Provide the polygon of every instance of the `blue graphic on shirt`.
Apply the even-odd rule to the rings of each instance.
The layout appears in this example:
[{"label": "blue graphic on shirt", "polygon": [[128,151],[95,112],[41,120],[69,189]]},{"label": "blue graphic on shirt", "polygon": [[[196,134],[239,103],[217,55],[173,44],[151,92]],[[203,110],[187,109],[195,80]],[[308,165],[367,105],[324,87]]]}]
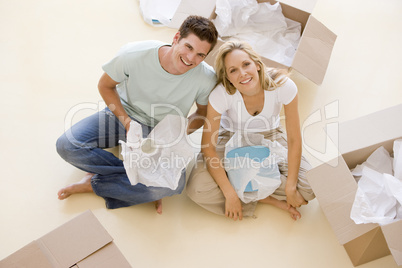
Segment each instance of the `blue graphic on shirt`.
[{"label": "blue graphic on shirt", "polygon": [[[240,147],[232,150],[227,153],[226,158],[231,159],[238,158],[242,157],[243,158],[248,158],[261,164],[270,154],[270,149],[264,146],[247,146],[245,147]],[[265,167],[261,166],[257,175],[263,177],[270,177],[272,173],[273,169],[269,166]],[[237,169],[233,169],[228,171],[228,175],[232,177],[244,176],[244,174],[241,170]],[[244,192],[253,192],[258,191],[257,186],[252,183],[254,181],[250,181],[245,188]],[[242,167],[244,172],[244,168],[250,168],[248,167]]]}]

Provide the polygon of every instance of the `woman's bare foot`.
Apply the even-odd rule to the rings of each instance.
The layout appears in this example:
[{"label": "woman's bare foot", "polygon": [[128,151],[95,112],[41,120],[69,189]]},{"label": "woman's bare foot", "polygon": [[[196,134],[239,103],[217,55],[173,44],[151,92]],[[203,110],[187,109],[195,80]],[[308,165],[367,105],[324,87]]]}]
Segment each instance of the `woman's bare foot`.
[{"label": "woman's bare foot", "polygon": [[155,203],[155,207],[156,211],[158,214],[162,214],[162,199],[158,200],[154,202]]},{"label": "woman's bare foot", "polygon": [[291,208],[288,208],[289,213],[293,220],[297,220],[301,218],[301,215],[299,211],[297,211],[297,209],[293,207],[289,207]]},{"label": "woman's bare foot", "polygon": [[61,189],[58,193],[58,199],[62,200],[67,198],[73,194],[80,193],[86,193],[93,192],[93,190],[91,184],[91,178],[95,175],[91,173],[87,173],[79,182],[72,184]]},{"label": "woman's bare foot", "polygon": [[273,205],[279,208],[289,212],[291,217],[293,220],[297,220],[301,218],[301,216],[300,212],[298,212],[296,208],[290,206],[289,208],[287,202],[283,200],[279,200],[273,197],[269,196],[267,198],[260,200],[259,201],[259,202]]}]

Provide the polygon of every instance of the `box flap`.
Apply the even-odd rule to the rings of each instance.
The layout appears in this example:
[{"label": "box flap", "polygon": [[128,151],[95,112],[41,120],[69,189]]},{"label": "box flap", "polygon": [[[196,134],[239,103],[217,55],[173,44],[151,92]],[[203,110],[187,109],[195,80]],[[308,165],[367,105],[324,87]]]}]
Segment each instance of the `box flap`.
[{"label": "box flap", "polygon": [[346,154],[357,150],[363,148],[378,144],[385,141],[394,140],[402,136],[402,124],[398,123],[402,114],[402,104],[400,104],[365,116],[352,120],[344,122],[339,125],[339,150],[341,154]]},{"label": "box flap", "polygon": [[312,169],[307,172],[307,178],[319,202],[322,209],[334,231],[340,243],[344,244],[356,238],[377,227],[377,224],[364,224],[358,225],[349,217],[357,189],[357,184],[346,164],[342,157],[340,155],[339,157]]},{"label": "box flap", "polygon": [[108,268],[112,267],[125,268],[130,268],[132,267],[128,262],[115,244],[115,243],[111,242],[104,247],[89,256],[76,264],[78,268],[90,268],[94,267],[99,268]]},{"label": "box flap", "polygon": [[109,243],[113,240],[91,211],[87,211],[42,237],[37,241],[43,252],[49,256],[49,261],[52,262],[53,267],[60,267],[65,268],[73,265]]},{"label": "box flap", "polygon": [[49,261],[46,255],[42,252],[40,247],[35,240],[4,259],[0,261],[0,268],[31,268],[35,267],[46,268],[52,268],[53,266]]},{"label": "box flap", "polygon": [[389,255],[390,253],[388,246],[380,227],[378,227],[361,236],[345,244],[344,247],[346,251],[354,266],[360,265],[382,257]]},{"label": "box flap", "polygon": [[170,23],[168,26],[169,27],[178,29],[181,25],[184,20],[190,15],[197,15],[209,18],[214,14],[216,0],[192,1],[194,0],[182,0]]},{"label": "box flap", "polygon": [[399,266],[401,266],[402,264],[402,220],[398,221],[381,227],[381,228],[383,232],[389,248],[394,259]]},{"label": "box flap", "polygon": [[336,35],[332,32],[324,25],[312,16],[310,16],[301,38],[291,67],[299,72],[312,81],[317,84],[321,84],[324,78],[336,38]]}]

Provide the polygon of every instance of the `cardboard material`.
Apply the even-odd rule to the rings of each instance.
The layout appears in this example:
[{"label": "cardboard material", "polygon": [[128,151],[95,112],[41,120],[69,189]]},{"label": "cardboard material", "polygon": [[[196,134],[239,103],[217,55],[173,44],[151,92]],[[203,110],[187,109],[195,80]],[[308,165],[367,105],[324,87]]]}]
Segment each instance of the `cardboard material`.
[{"label": "cardboard material", "polygon": [[314,168],[307,173],[307,178],[323,210],[339,241],[344,247],[355,266],[392,254],[398,265],[402,265],[402,220],[381,227],[377,224],[357,224],[349,217],[357,188],[357,183],[349,170],[365,161],[369,155],[379,147],[383,146],[391,153],[394,140],[402,138],[402,125],[399,118],[402,113],[402,105],[398,105],[357,119],[343,123],[339,125],[339,143],[340,155],[336,158]]},{"label": "cardboard material", "polygon": [[113,239],[107,232],[96,218],[91,211],[87,211],[38,239],[30,243],[21,249],[0,261],[0,268],[29,268],[45,268],[49,267],[58,268],[64,268],[75,267],[79,268],[96,267],[116,267],[127,268],[131,267],[117,247],[113,242]]},{"label": "cardboard material", "polygon": [[[302,35],[295,56],[291,65],[287,66],[272,60],[263,57],[263,61],[267,66],[272,67],[290,69],[294,69],[312,81],[317,84],[321,84],[324,78],[336,38],[336,35],[309,13],[286,4],[280,3],[284,16],[290,19],[301,23],[302,29]],[[179,28],[181,24],[188,15],[200,15],[212,19],[217,15],[214,13],[216,0],[195,1],[189,0],[182,0],[169,26],[173,28]],[[218,42],[217,46],[208,56],[205,61],[213,67],[216,54],[216,50],[223,42]],[[271,0],[258,0],[258,2],[269,2],[274,5],[277,1]]]},{"label": "cardboard material", "polygon": [[202,1],[186,0],[182,0],[177,9],[172,19],[170,24],[167,26],[178,29],[184,20],[190,15],[197,15],[202,16],[208,18],[212,18],[214,14],[216,0],[206,0]]}]

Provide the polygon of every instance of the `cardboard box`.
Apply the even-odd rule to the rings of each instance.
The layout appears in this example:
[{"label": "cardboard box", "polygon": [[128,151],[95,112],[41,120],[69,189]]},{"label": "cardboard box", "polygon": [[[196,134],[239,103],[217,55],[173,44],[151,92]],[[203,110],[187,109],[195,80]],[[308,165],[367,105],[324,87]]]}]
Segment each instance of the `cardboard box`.
[{"label": "cardboard box", "polygon": [[307,178],[315,193],[320,205],[339,241],[344,247],[355,266],[392,254],[397,264],[402,266],[402,220],[383,226],[376,224],[355,224],[350,217],[350,213],[358,186],[350,170],[367,159],[378,147],[383,146],[392,153],[394,140],[402,138],[402,125],[399,120],[402,113],[402,105],[398,105],[339,125],[339,145],[340,155],[336,158],[310,170],[307,174]]},{"label": "cardboard box", "polygon": [[[301,38],[292,63],[289,67],[275,61],[263,57],[263,61],[267,66],[272,67],[290,69],[294,69],[312,81],[317,84],[321,84],[324,78],[336,38],[336,35],[309,13],[280,2],[284,16],[290,19],[301,23],[302,31]],[[215,11],[215,6],[216,0],[195,1],[191,0],[182,0],[176,12],[173,17],[169,27],[175,28],[179,28],[181,24],[188,15],[200,15],[212,19],[216,17]],[[212,52],[208,56],[205,61],[214,67],[215,51],[224,42],[220,41]],[[274,5],[277,1],[271,0],[258,0],[258,2],[269,2]]]},{"label": "cardboard box", "polygon": [[123,268],[129,268],[131,266],[113,242],[113,238],[110,236],[91,211],[87,211],[49,233],[30,243],[11,255],[0,261],[0,268],[67,268],[71,267],[76,268],[87,268],[91,267],[104,268],[116,267]]}]

